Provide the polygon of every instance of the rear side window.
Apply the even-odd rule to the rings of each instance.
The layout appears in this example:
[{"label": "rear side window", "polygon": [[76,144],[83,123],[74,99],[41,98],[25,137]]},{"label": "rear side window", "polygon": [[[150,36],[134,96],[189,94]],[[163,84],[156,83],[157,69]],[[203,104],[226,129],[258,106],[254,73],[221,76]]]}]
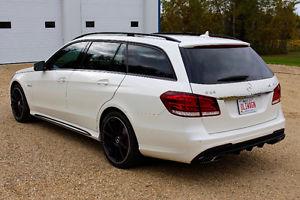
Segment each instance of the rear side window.
[{"label": "rear side window", "polygon": [[85,58],[84,65],[85,69],[96,70],[106,71],[121,72],[126,72],[125,54],[126,50],[126,46],[127,45],[118,43],[102,42],[93,42],[88,51]]},{"label": "rear side window", "polygon": [[128,45],[128,73],[133,74],[135,74],[145,76],[162,78],[171,79],[176,79],[172,66],[167,56],[162,50],[155,48],[143,46],[135,45]]},{"label": "rear side window", "polygon": [[64,48],[56,53],[47,63],[47,67],[53,69],[74,69],[78,68],[82,53],[87,44],[87,42],[82,42],[78,43],[72,44]]},{"label": "rear side window", "polygon": [[253,49],[249,47],[204,47],[200,48],[181,48],[181,52],[188,76],[191,83],[202,84],[219,84],[231,82],[248,81],[272,78],[274,75],[257,53]]}]

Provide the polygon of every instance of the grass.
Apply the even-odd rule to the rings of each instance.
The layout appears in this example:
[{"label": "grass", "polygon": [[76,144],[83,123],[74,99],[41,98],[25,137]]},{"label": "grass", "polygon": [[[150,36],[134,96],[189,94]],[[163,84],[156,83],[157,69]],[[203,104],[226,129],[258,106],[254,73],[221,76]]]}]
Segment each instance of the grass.
[{"label": "grass", "polygon": [[263,56],[263,60],[264,59],[266,63],[271,64],[287,65],[292,66],[296,66],[300,67],[300,51],[296,51],[298,52],[289,52],[288,54],[284,55],[277,55]]}]

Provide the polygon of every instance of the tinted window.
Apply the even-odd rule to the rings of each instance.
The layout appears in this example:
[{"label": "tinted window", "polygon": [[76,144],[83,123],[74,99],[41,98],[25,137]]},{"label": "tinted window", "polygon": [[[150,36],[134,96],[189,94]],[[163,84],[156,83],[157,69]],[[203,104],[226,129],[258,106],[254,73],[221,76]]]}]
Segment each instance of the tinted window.
[{"label": "tinted window", "polygon": [[95,27],[95,22],[93,21],[86,21],[86,26],[87,28],[91,28]]},{"label": "tinted window", "polygon": [[45,28],[55,28],[55,22],[53,21],[46,21],[45,24]]},{"label": "tinted window", "polygon": [[149,76],[155,77],[159,77],[168,78],[174,79],[175,77],[173,69],[168,58],[164,52],[158,49],[143,46],[133,45],[129,45],[128,48],[128,72],[130,73]]},{"label": "tinted window", "polygon": [[47,64],[47,66],[53,69],[74,69],[78,68],[80,57],[81,59],[82,52],[86,46],[87,44],[87,42],[82,42],[80,43],[76,43],[64,48],[54,55]]},{"label": "tinted window", "polygon": [[85,69],[98,70],[110,71],[121,72],[126,72],[125,55],[126,49],[126,45],[124,44],[115,43],[101,42],[94,42],[88,50],[84,64]]},{"label": "tinted window", "polygon": [[1,28],[6,29],[10,29],[11,27],[11,22],[4,22],[0,21],[0,28],[3,29]]},{"label": "tinted window", "polygon": [[252,48],[248,47],[212,47],[208,48],[182,48],[181,50],[186,69],[191,83],[195,83],[202,84],[217,84],[230,82],[247,81],[264,79],[273,77],[273,74],[264,62],[256,53]]},{"label": "tinted window", "polygon": [[131,27],[139,27],[139,22],[137,21],[131,21]]}]

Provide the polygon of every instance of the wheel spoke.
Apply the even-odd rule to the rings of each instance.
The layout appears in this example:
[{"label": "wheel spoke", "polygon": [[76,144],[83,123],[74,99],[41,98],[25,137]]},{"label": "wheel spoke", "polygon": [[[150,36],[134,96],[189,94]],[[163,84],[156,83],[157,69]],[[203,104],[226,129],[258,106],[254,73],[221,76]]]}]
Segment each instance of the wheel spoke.
[{"label": "wheel spoke", "polygon": [[17,109],[20,115],[22,112],[22,107],[21,106],[17,106]]},{"label": "wheel spoke", "polygon": [[103,131],[103,134],[108,137],[108,138],[113,139],[113,136],[109,133],[107,131]]},{"label": "wheel spoke", "polygon": [[122,158],[122,161],[126,156],[123,151],[123,150],[120,145],[118,145],[118,149],[120,154]]},{"label": "wheel spoke", "polygon": [[11,95],[11,99],[12,103],[17,103],[18,101],[18,99],[16,97],[12,96]]},{"label": "wheel spoke", "polygon": [[24,108],[24,104],[21,102],[19,106],[22,111]]},{"label": "wheel spoke", "polygon": [[115,133],[115,130],[113,126],[112,127],[112,123],[108,123],[108,128],[112,131],[110,132]]},{"label": "wheel spoke", "polygon": [[103,127],[103,133],[102,131],[103,137],[103,141],[104,149],[106,153],[110,160],[114,162],[119,163],[123,162],[125,160],[128,153],[129,148],[129,144],[128,131],[125,124],[119,118],[115,117],[111,117],[110,119],[106,120],[106,122]]},{"label": "wheel spoke", "polygon": [[13,91],[11,93],[11,107],[14,115],[17,120],[22,118],[26,109],[27,103],[26,105],[26,100],[23,94],[22,89],[17,86],[16,85],[13,89]]},{"label": "wheel spoke", "polygon": [[122,135],[125,136],[127,136],[128,132],[127,134],[127,130],[124,126],[122,130]]},{"label": "wheel spoke", "polygon": [[128,150],[128,146],[124,144],[122,140],[120,140],[119,145],[121,147],[126,150]]}]

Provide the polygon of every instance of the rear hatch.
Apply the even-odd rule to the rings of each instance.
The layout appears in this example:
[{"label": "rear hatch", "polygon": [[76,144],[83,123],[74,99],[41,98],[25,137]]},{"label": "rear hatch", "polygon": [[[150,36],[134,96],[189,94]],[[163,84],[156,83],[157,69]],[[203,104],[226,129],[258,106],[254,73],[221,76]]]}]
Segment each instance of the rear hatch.
[{"label": "rear hatch", "polygon": [[213,97],[217,99],[221,114],[218,116],[199,118],[204,125],[208,133],[216,133],[248,127],[269,121],[277,117],[280,107],[272,105],[273,92],[278,84],[278,80],[264,62],[251,47],[243,45],[228,46],[223,45],[221,46],[212,46],[188,48],[181,47],[181,51],[184,62],[191,86],[192,90],[194,94]]}]

